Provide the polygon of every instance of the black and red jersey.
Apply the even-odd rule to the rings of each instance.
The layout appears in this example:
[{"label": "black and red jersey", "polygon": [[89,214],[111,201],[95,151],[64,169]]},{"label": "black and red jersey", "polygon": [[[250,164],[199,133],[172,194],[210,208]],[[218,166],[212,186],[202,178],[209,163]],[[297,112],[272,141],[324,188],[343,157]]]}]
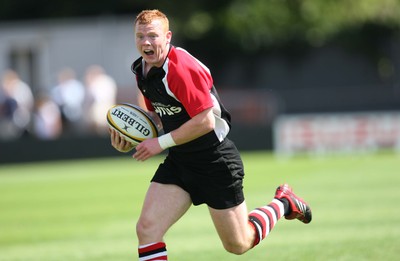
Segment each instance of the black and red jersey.
[{"label": "black and red jersey", "polygon": [[208,68],[184,49],[177,47],[171,46],[167,57],[162,67],[152,67],[145,78],[143,74],[144,62],[142,56],[132,64],[132,71],[135,73],[138,86],[145,99],[147,110],[154,111],[160,116],[164,130],[166,133],[178,128],[188,120],[206,109],[213,108],[215,119],[215,130],[195,140],[185,144],[171,148],[178,151],[188,151],[204,149],[219,143],[226,137],[230,129],[230,115],[221,102],[214,86],[212,77]]}]

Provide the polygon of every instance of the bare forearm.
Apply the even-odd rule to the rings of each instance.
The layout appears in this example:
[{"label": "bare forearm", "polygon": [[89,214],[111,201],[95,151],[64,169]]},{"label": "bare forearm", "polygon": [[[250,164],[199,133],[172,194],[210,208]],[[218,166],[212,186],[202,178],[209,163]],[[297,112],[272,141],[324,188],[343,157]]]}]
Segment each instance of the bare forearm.
[{"label": "bare forearm", "polygon": [[177,129],[171,132],[171,135],[176,144],[179,145],[189,142],[213,130],[215,126],[215,121],[213,113],[211,108],[200,113],[184,124]]}]

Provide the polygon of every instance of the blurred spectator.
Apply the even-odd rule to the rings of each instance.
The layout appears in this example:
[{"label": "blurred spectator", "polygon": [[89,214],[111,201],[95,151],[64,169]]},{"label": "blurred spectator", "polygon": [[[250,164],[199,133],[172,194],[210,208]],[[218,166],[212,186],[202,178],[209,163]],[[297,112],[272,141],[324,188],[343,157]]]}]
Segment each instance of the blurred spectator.
[{"label": "blurred spectator", "polygon": [[58,106],[53,100],[46,96],[41,96],[36,102],[34,117],[34,132],[35,136],[41,139],[46,140],[50,140],[58,138],[62,133],[62,121],[61,112]]},{"label": "blurred spectator", "polygon": [[29,130],[29,126],[31,121],[31,114],[34,104],[34,100],[32,92],[29,86],[19,78],[19,76],[14,70],[5,70],[2,77],[0,100],[0,128],[1,126],[0,139],[4,140],[15,139],[20,137]]},{"label": "blurred spectator", "polygon": [[16,111],[17,107],[17,103],[15,99],[6,94],[5,90],[3,85],[1,85],[0,98],[0,140],[7,140],[14,139],[19,137],[21,133],[21,131],[15,124],[13,118],[14,120],[14,112]]},{"label": "blurred spectator", "polygon": [[58,85],[54,87],[51,94],[52,98],[56,103],[59,107],[62,115],[64,130],[65,133],[73,133],[75,134],[81,132],[82,121],[83,117],[83,107],[85,96],[85,88],[83,84],[79,81],[76,78],[75,72],[70,68],[63,68],[58,74]]},{"label": "blurred spectator", "polygon": [[87,112],[86,119],[90,126],[90,128],[95,130],[97,134],[102,135],[108,134],[108,127],[106,119],[106,114],[108,109],[116,103],[117,87],[114,79],[107,75],[102,67],[98,65],[91,65],[86,71],[85,77],[87,92],[87,103],[88,109],[85,111]]}]

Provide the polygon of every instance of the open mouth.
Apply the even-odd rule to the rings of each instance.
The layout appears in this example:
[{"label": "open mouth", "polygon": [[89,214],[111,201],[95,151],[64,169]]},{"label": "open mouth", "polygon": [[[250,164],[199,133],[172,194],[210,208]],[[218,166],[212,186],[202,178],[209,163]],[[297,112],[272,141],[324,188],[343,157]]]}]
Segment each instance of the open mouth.
[{"label": "open mouth", "polygon": [[154,51],[152,50],[144,50],[144,54],[147,55],[153,55],[154,53]]}]

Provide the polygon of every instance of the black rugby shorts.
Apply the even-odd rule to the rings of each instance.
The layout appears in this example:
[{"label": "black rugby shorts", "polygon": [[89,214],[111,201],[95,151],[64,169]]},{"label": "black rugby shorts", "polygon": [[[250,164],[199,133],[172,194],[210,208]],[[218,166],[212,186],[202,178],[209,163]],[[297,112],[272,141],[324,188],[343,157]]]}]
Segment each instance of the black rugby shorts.
[{"label": "black rugby shorts", "polygon": [[243,186],[244,171],[242,159],[234,143],[226,138],[221,144],[211,149],[195,152],[181,153],[170,151],[164,162],[160,164],[151,181],[163,184],[174,184],[180,187],[189,193],[194,205],[206,204],[210,207],[217,209],[227,209],[239,205],[244,201]]}]

